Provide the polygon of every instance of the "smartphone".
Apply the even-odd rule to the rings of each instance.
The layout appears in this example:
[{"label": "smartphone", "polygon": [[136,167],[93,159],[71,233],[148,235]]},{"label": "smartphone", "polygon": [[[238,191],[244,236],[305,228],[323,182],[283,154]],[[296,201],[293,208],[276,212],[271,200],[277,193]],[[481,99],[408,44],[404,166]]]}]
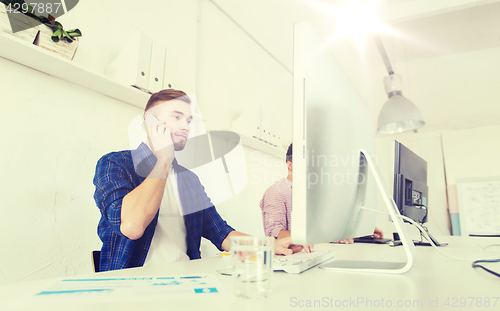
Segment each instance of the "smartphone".
[{"label": "smartphone", "polygon": [[156,123],[160,121],[152,114],[148,114],[148,115],[142,125],[142,127],[146,132],[149,145],[150,146],[152,146],[152,142],[150,136],[148,128],[150,124]]},{"label": "smartphone", "polygon": [[142,124],[142,127],[149,135],[148,130],[148,126],[151,124],[159,122],[159,121],[154,115],[150,114],[148,116]]},{"label": "smartphone", "polygon": [[149,114],[146,118],[146,121],[145,119],[147,126],[148,126],[153,123],[158,123],[159,121],[153,114]]}]

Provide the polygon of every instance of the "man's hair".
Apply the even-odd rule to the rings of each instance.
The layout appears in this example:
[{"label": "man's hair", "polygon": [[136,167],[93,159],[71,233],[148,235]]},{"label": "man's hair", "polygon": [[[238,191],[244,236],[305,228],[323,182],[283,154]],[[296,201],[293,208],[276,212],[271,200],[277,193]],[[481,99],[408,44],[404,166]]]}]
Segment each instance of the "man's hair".
[{"label": "man's hair", "polygon": [[291,161],[292,163],[292,144],[290,144],[287,151],[286,156],[286,162]]},{"label": "man's hair", "polygon": [[146,111],[157,105],[162,102],[166,101],[175,100],[180,100],[185,102],[189,104],[191,103],[191,101],[188,95],[184,92],[180,90],[170,89],[165,89],[153,94],[152,94],[146,105],[145,110]]}]

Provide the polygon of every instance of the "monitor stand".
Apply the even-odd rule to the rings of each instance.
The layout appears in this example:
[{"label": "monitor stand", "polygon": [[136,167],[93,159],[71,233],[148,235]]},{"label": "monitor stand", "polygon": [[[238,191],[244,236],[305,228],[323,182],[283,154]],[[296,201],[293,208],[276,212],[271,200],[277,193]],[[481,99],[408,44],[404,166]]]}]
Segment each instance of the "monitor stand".
[{"label": "monitor stand", "polygon": [[[448,245],[448,243],[441,243],[436,240],[429,232],[427,228],[421,224],[420,224],[423,229],[424,229],[431,240],[434,244],[435,245],[439,247],[443,247]],[[420,241],[416,241],[414,240],[413,242],[415,246],[431,246],[433,245],[429,242],[424,242],[423,239],[428,239],[420,232],[421,239]],[[397,246],[402,245],[401,241],[398,239],[394,238],[394,241],[393,241],[391,246]]]},{"label": "monitor stand", "polygon": [[395,202],[389,193],[385,184],[382,180],[380,172],[377,166],[375,166],[369,153],[362,149],[360,154],[365,157],[366,162],[376,181],[377,187],[380,191],[393,222],[399,235],[408,260],[405,262],[389,262],[367,261],[356,261],[342,260],[334,261],[319,266],[320,269],[330,270],[356,272],[367,272],[382,273],[399,274],[407,272],[412,266],[415,256],[415,246],[408,232],[404,226],[399,211]]},{"label": "monitor stand", "polygon": [[[421,225],[425,230],[433,244],[439,247],[448,245],[448,243],[441,243],[439,242],[433,237],[425,226]],[[421,241],[414,241],[414,245],[419,246],[432,246],[430,242],[424,242],[422,241],[422,237],[426,238],[425,237],[422,233],[420,233],[421,237]]]}]

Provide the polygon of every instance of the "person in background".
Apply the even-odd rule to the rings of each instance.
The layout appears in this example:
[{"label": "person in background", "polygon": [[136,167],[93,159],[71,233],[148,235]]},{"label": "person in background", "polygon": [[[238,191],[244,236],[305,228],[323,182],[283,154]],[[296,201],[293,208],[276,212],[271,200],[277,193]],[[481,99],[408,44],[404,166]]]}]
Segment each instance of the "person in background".
[{"label": "person in background", "polygon": [[[279,180],[269,187],[264,194],[260,204],[262,212],[264,231],[265,235],[274,237],[279,239],[291,236],[292,183],[292,148],[293,148],[291,143],[286,154],[286,159],[285,159],[288,171],[287,177]],[[373,236],[376,238],[383,238],[383,232],[377,228],[375,228]],[[353,243],[353,239],[348,239],[341,241],[337,241],[338,244],[342,242],[346,244]],[[298,250],[301,247],[296,246]]]}]

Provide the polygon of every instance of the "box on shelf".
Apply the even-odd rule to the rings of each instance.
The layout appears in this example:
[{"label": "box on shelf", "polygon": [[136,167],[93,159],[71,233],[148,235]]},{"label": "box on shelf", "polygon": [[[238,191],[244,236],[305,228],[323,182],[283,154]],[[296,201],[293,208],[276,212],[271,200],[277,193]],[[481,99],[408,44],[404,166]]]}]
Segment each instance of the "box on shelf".
[{"label": "box on shelf", "polygon": [[[42,24],[40,22],[23,14],[19,13],[15,14],[10,14],[11,19],[9,19],[9,16],[4,5],[0,3],[0,33],[6,33],[28,42],[33,43],[38,32],[37,26]],[[26,30],[24,30],[13,33],[12,28],[11,22],[15,25]]]},{"label": "box on shelf", "polygon": [[[12,14],[8,14],[4,5],[0,3],[0,33],[6,33],[50,51],[68,59],[72,60],[76,52],[79,43],[77,38],[71,43],[69,43],[64,39],[56,43],[51,38],[53,32],[51,28],[32,18],[20,13]],[[26,29],[21,31],[15,32],[12,31],[12,26],[9,17],[11,17],[13,24]]]},{"label": "box on shelf", "polygon": [[73,59],[79,44],[78,38],[75,38],[73,42],[69,43],[64,39],[62,39],[58,42],[54,42],[51,38],[53,32],[51,28],[43,24],[38,27],[38,33],[34,42],[34,44],[40,47],[57,54],[61,56],[70,60]]}]

